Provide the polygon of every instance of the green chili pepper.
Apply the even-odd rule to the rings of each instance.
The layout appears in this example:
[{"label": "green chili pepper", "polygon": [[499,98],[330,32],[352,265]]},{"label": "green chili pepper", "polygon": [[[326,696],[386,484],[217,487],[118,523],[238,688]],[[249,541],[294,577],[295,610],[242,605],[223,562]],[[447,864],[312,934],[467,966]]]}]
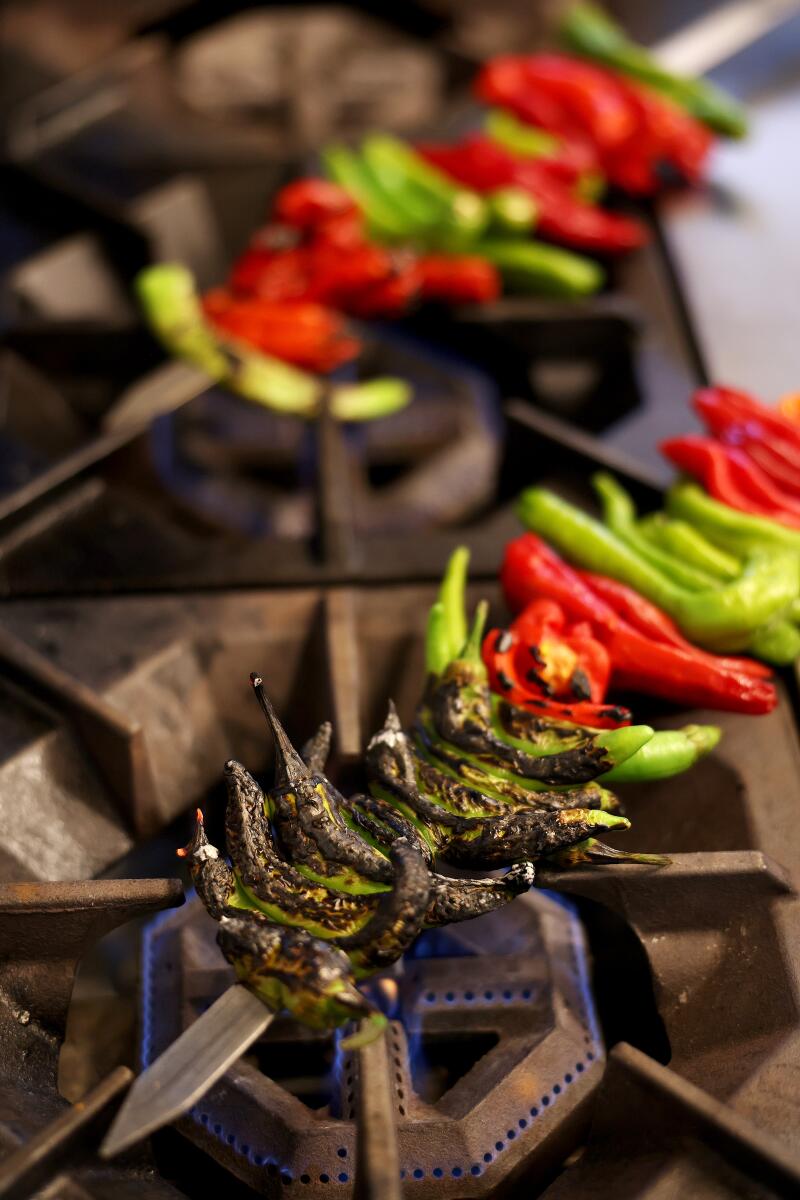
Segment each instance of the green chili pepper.
[{"label": "green chili pepper", "polygon": [[489,220],[489,210],[482,197],[468,189],[454,184],[431,167],[406,144],[388,135],[372,135],[362,143],[360,164],[366,180],[388,208],[394,206],[408,224],[408,236],[430,249],[453,252],[465,249],[485,231]]},{"label": "green chili pepper", "polygon": [[740,512],[712,498],[698,484],[688,481],[679,481],[668,490],[666,500],[667,511],[672,515],[684,519],[715,544],[735,555],[744,555],[766,549],[791,550],[800,555],[800,531],[789,528],[767,518]]},{"label": "green chili pepper", "polygon": [[415,223],[393,203],[387,200],[383,190],[378,187],[358,155],[343,146],[333,145],[322,150],[322,161],[326,173],[348,193],[360,209],[372,234],[380,240],[392,243],[405,242],[413,238],[416,228]]},{"label": "green chili pepper", "polygon": [[660,867],[670,865],[671,861],[667,856],[623,851],[607,845],[593,838],[588,838],[581,842],[548,856],[544,864],[567,868],[596,863],[612,862],[618,864],[650,865]]},{"label": "green chili pepper", "polygon": [[659,731],[633,756],[601,777],[604,782],[615,783],[652,781],[671,777],[686,771],[716,746],[721,736],[721,728],[714,726],[689,725],[680,730]]},{"label": "green chili pepper", "polygon": [[663,68],[647,50],[630,40],[622,29],[599,8],[587,3],[574,5],[568,10],[561,26],[561,37],[571,49],[639,80],[663,93],[716,131],[731,137],[741,138],[748,131],[745,112],[735,100],[706,80],[678,76]]},{"label": "green chili pepper", "polygon": [[747,646],[748,651],[755,656],[769,662],[785,665],[793,663],[800,655],[800,631],[792,620],[778,618],[759,627],[753,634]]},{"label": "green chili pepper", "polygon": [[575,297],[593,294],[600,288],[604,279],[604,272],[597,262],[563,249],[534,241],[488,239],[477,242],[473,252],[494,264],[509,287],[520,292],[562,297]]},{"label": "green chili pepper", "polygon": [[639,556],[609,530],[582,511],[545,489],[535,487],[524,492],[519,500],[518,513],[524,525],[543,536],[568,557],[586,569],[611,576],[633,587],[671,615],[690,639],[716,650],[736,650],[746,648],[754,632],[781,613],[796,597],[800,589],[800,559],[793,553],[754,554],[747,560],[739,580],[713,590],[692,593],[680,588]]},{"label": "green chili pepper", "polygon": [[612,532],[649,563],[678,585],[691,591],[702,591],[715,586],[714,576],[685,563],[654,545],[643,536],[637,526],[637,513],[632,497],[613,476],[606,472],[597,472],[592,477],[592,484],[600,500],[604,522]]},{"label": "green chili pepper", "polygon": [[487,199],[489,208],[490,234],[524,236],[530,234],[536,223],[538,212],[536,202],[528,192],[514,187],[499,188],[488,194]]},{"label": "green chili pepper", "polygon": [[[317,417],[321,412],[325,389],[325,383],[315,376],[235,342],[220,337],[205,320],[191,273],[181,264],[163,263],[145,269],[136,276],[135,289],[147,321],[154,333],[170,353],[193,363],[207,373],[210,378],[249,400],[257,402],[275,411],[305,418]],[[412,392],[405,380],[384,378],[351,385],[337,385],[330,389],[331,410],[336,420],[359,421],[383,417],[407,407]]]},{"label": "green chili pepper", "polygon": [[651,513],[638,521],[639,533],[654,544],[681,558],[684,562],[696,567],[720,581],[731,581],[740,575],[742,568],[741,560],[717,547],[686,521],[668,517],[664,512]]},{"label": "green chili pepper", "polygon": [[426,665],[429,672],[439,675],[447,664],[454,659],[464,646],[468,631],[465,604],[466,584],[470,555],[468,547],[459,546],[452,553],[448,561],[439,590],[437,601],[442,610],[433,615],[433,631],[429,627],[430,655],[438,662],[445,659],[439,667],[428,661],[426,644]]}]

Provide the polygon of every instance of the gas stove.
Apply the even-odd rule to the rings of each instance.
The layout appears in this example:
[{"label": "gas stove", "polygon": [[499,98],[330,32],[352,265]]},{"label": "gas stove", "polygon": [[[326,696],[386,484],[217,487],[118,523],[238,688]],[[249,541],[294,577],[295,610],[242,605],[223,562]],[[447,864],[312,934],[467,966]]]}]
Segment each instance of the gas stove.
[{"label": "gas stove", "polygon": [[[779,709],[759,719],[637,705],[637,715],[662,727],[710,719],[724,728],[721,747],[684,777],[625,792],[637,849],[669,854],[672,865],[538,871],[536,890],[500,913],[422,939],[402,962],[370,985],[391,1021],[386,1041],[355,1054],[282,1018],[187,1116],[117,1162],[102,1164],[96,1150],[137,1068],[148,1063],[231,981],[202,908],[171,876],[197,803],[220,841],[223,763],[233,755],[263,776],[271,764],[245,680],[257,668],[298,743],[328,717],[336,729],[334,773],[342,787],[361,783],[361,752],[392,696],[407,719],[422,679],[424,618],[448,551],[464,540],[472,547],[473,600],[485,594],[504,617],[495,579],[501,545],[518,531],[511,504],[519,488],[540,478],[585,501],[587,476],[597,465],[613,468],[640,501],[654,500],[666,477],[654,444],[686,426],[684,397],[707,376],[708,312],[696,327],[684,288],[686,215],[648,212],[654,243],[616,270],[604,295],[576,305],[506,299],[477,312],[421,312],[398,327],[365,330],[370,368],[412,376],[422,399],[390,421],[354,433],[326,420],[304,429],[224,397],[163,357],[136,320],[126,284],[151,256],[179,256],[210,284],[262,213],[269,193],[320,136],[297,89],[287,99],[293,138],[282,144],[274,95],[255,97],[271,137],[259,140],[232,101],[212,139],[207,122],[225,98],[223,45],[238,34],[202,5],[154,5],[133,20],[110,60],[60,82],[49,78],[16,111],[8,173],[31,248],[8,272],[0,380],[4,397],[0,482],[0,813],[0,1032],[6,1063],[0,1094],[0,1197],[195,1199],[208,1196],[475,1197],[795,1197],[800,1191],[796,1136],[800,1105],[800,846],[795,817],[799,762],[796,681],[783,679]],[[469,19],[421,4],[394,25],[366,22],[329,122],[360,125],[387,100],[362,62],[399,42],[420,85],[413,122],[465,119],[459,85],[469,68]],[[86,164],[116,127],[126,135],[89,186]],[[128,170],[155,115],[165,123],[153,157]],[[291,50],[319,36],[320,15],[280,34]],[[331,9],[335,38],[352,28],[352,13]],[[164,94],[171,66],[181,94]],[[498,5],[498,38],[509,13]]]}]

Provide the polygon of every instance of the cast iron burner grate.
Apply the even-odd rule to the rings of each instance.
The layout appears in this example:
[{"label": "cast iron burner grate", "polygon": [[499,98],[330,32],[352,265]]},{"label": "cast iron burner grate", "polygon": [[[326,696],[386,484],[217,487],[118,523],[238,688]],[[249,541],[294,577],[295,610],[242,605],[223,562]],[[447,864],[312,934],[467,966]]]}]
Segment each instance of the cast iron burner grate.
[{"label": "cast iron burner grate", "polygon": [[[588,1102],[601,1077],[604,1054],[587,977],[586,950],[581,926],[571,906],[537,893],[497,913],[448,929],[446,937],[426,938],[392,975],[379,982],[395,997],[389,1036],[391,1087],[397,1126],[401,1177],[412,1197],[487,1197],[538,1178],[558,1164],[575,1144],[586,1121]],[[357,1056],[335,1051],[323,1106],[311,1107],[272,1077],[275,1058],[288,1062],[310,1043],[321,1056],[329,1039],[311,1037],[283,1021],[264,1040],[256,1059],[247,1055],[177,1124],[181,1132],[258,1192],[271,1196],[294,1192],[312,1197],[353,1194],[360,1076]],[[144,933],[142,980],[142,1065],[152,1062],[234,979],[215,946],[216,927],[195,898],[178,914],[157,918]],[[436,1049],[449,1041],[452,1049],[444,1058]]]}]

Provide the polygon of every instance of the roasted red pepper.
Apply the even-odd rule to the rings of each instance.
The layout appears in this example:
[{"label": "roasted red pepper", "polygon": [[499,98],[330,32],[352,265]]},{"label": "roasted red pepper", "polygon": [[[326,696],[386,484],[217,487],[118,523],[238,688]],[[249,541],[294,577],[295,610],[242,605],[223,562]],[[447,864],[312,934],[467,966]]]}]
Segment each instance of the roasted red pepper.
[{"label": "roasted red pepper", "polygon": [[318,226],[332,219],[356,212],[356,207],[347,192],[336,184],[321,178],[303,178],[284,186],[276,197],[273,208],[273,218],[280,223],[304,230]]},{"label": "roasted red pepper", "polygon": [[610,661],[606,650],[593,636],[585,622],[568,627],[563,610],[557,603],[546,599],[532,601],[513,623],[509,630],[491,630],[484,639],[482,655],[489,674],[490,686],[511,703],[534,712],[537,716],[595,728],[614,728],[631,722],[630,710],[606,704],[603,700],[610,672]]},{"label": "roasted red pepper", "polygon": [[512,611],[519,611],[536,598],[548,597],[557,601],[571,619],[590,623],[593,635],[605,646],[612,662],[612,683],[686,704],[753,713],[769,713],[777,704],[777,695],[773,686],[764,679],[756,677],[736,660],[720,659],[694,648],[669,643],[644,633],[595,590],[590,581],[569,566],[536,535],[527,533],[507,545],[501,572],[502,587]]},{"label": "roasted red pepper", "polygon": [[417,267],[421,295],[424,299],[439,300],[454,303],[470,303],[491,301],[499,296],[501,289],[499,274],[492,264],[478,257],[467,256],[425,255],[418,260]]},{"label": "roasted red pepper", "polygon": [[358,355],[361,348],[359,341],[348,335],[340,315],[316,304],[236,298],[223,289],[214,289],[203,298],[203,307],[207,317],[218,329],[268,354],[309,370],[325,373]]},{"label": "roasted red pepper", "polygon": [[800,528],[800,503],[788,493],[783,491],[740,449],[697,435],[688,435],[681,438],[667,439],[660,447],[667,458],[682,470],[692,475],[700,481],[712,497],[738,510],[766,517],[795,528]]},{"label": "roasted red pepper", "polygon": [[424,144],[416,148],[423,157],[461,183],[482,193],[508,186],[516,186],[528,192],[537,202],[537,231],[548,238],[580,248],[609,253],[624,252],[640,246],[646,239],[646,232],[639,222],[609,212],[581,200],[537,159],[517,157],[485,135],[473,134],[454,144]]}]

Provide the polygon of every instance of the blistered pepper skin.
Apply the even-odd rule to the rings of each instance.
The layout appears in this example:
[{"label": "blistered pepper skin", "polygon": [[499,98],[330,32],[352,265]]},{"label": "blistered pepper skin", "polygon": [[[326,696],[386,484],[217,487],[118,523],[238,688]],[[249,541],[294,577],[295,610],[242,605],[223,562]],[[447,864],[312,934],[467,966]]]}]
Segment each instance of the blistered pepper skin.
[{"label": "blistered pepper skin", "polygon": [[329,887],[355,896],[388,890],[393,878],[392,866],[386,857],[367,843],[349,828],[342,815],[339,795],[324,776],[310,771],[290,742],[264,690],[261,678],[254,674],[251,679],[256,695],[272,731],[275,747],[275,779],[267,801],[284,854],[308,877]]},{"label": "blistered pepper skin", "polygon": [[224,957],[233,967],[238,979],[276,1013],[284,1009],[310,1028],[325,1029],[338,1026],[349,1020],[372,1016],[376,1012],[355,986],[352,967],[346,954],[303,931],[278,926],[259,914],[251,912],[234,917],[225,916],[221,919],[217,940]]},{"label": "blistered pepper skin", "polygon": [[376,911],[377,897],[344,895],[311,881],[278,854],[264,809],[261,788],[251,774],[238,762],[232,760],[225,764],[224,772],[228,796],[226,812],[226,843],[239,881],[247,891],[247,899],[277,922],[306,928],[320,938],[351,936],[364,925]]}]

